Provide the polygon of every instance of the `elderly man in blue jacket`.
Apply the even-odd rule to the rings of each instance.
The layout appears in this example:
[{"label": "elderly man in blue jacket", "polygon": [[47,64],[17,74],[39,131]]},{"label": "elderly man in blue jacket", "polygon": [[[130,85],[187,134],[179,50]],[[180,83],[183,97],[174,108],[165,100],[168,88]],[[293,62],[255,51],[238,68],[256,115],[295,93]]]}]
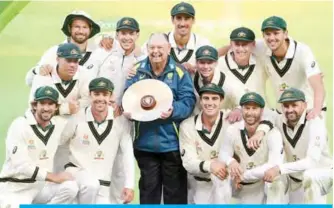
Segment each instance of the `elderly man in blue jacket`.
[{"label": "elderly man in blue jacket", "polygon": [[134,144],[135,156],[141,173],[141,177],[139,182],[140,200],[140,204],[160,204],[161,200],[162,190],[163,188],[163,200],[165,204],[187,204],[187,174],[183,167],[179,149],[178,132],[180,122],[190,116],[195,105],[196,100],[192,81],[190,76],[186,70],[180,65],[179,65],[168,55],[171,47],[165,35],[160,33],[152,34],[147,44],[148,57],[137,64],[136,75],[127,81],[126,88],[139,81],[145,79],[156,79],[164,82],[170,87],[173,93],[173,103],[171,108],[166,112],[162,113],[160,119],[149,122],[140,122],[136,121],[136,132]]}]

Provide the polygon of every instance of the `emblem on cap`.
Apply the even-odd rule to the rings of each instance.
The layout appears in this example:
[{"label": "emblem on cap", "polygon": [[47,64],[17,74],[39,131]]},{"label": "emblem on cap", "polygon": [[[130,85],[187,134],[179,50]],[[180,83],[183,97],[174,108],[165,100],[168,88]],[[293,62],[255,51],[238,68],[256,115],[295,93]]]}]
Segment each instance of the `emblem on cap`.
[{"label": "emblem on cap", "polygon": [[98,84],[99,87],[105,87],[106,85],[107,84],[103,81],[100,81]]},{"label": "emblem on cap", "polygon": [[178,12],[179,11],[185,10],[185,8],[186,7],[182,6],[178,8]]},{"label": "emblem on cap", "polygon": [[123,21],[123,24],[126,25],[130,25],[131,23],[131,21],[127,19]]},{"label": "emblem on cap", "polygon": [[255,97],[255,95],[251,94],[249,96],[248,94],[248,99],[254,99]]},{"label": "emblem on cap", "polygon": [[204,50],[202,54],[205,55],[211,55],[211,52],[207,49],[205,50]]},{"label": "emblem on cap", "polygon": [[246,33],[244,32],[239,32],[237,35],[237,36],[242,38],[246,37]]},{"label": "emblem on cap", "polygon": [[289,92],[289,93],[284,94],[284,96],[282,97],[286,98],[294,96],[293,95],[293,94]]},{"label": "emblem on cap", "polygon": [[269,22],[268,20],[266,24],[269,25],[273,25],[274,24],[273,20],[269,20]]},{"label": "emblem on cap", "polygon": [[48,95],[52,95],[52,91],[51,90],[47,90],[45,93]]},{"label": "emblem on cap", "polygon": [[70,53],[72,55],[78,55],[78,51],[74,49],[72,49]]}]

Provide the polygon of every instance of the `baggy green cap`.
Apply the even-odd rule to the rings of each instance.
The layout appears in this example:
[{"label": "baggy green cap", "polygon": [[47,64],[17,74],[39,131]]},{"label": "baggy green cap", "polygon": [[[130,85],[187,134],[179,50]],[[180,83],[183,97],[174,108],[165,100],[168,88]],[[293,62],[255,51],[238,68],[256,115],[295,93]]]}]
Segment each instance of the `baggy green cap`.
[{"label": "baggy green cap", "polygon": [[81,59],[82,57],[81,52],[78,46],[72,43],[62,43],[64,44],[60,44],[57,50],[57,56],[60,57],[68,59],[72,58],[75,59]]},{"label": "baggy green cap", "polygon": [[218,59],[218,52],[215,48],[211,46],[205,45],[206,46],[201,46],[201,47],[197,49],[195,56],[196,56],[196,60],[200,60],[201,59],[217,61]]},{"label": "baggy green cap", "polygon": [[185,2],[182,2],[177,4],[172,8],[171,12],[171,16],[174,16],[178,14],[185,14],[189,15],[193,17],[195,16],[195,11],[194,7],[190,4]]},{"label": "baggy green cap", "polygon": [[287,25],[286,21],[282,18],[277,16],[271,16],[263,21],[261,29],[263,32],[266,29],[276,29],[281,30],[279,29],[285,30],[287,29]]},{"label": "baggy green cap", "polygon": [[199,91],[199,95],[201,95],[206,92],[208,92],[220,95],[223,97],[225,96],[225,93],[223,89],[217,85],[213,83],[209,83],[211,84],[207,84],[201,87]]},{"label": "baggy green cap", "polygon": [[263,98],[260,94],[253,92],[249,92],[245,94],[241,97],[239,104],[241,106],[245,105],[244,104],[252,102],[257,104],[262,108],[264,108],[265,104],[265,102]]},{"label": "baggy green cap", "polygon": [[76,18],[81,18],[86,19],[89,24],[91,27],[91,32],[89,38],[93,37],[95,35],[100,32],[100,26],[92,20],[92,18],[88,14],[83,11],[73,11],[71,14],[67,15],[64,21],[63,25],[61,29],[66,36],[70,37],[71,35],[69,29],[69,25],[72,24],[73,20]]},{"label": "baggy green cap", "polygon": [[139,23],[133,18],[129,17],[125,17],[121,18],[117,23],[116,28],[117,33],[119,30],[126,29],[127,29],[139,32],[140,31],[139,27]]},{"label": "baggy green cap", "polygon": [[98,77],[100,78],[96,78],[92,80],[89,84],[89,91],[102,90],[106,90],[112,92],[113,92],[114,88],[114,84],[108,79],[103,77]]},{"label": "baggy green cap", "polygon": [[35,91],[34,98],[35,101],[39,101],[48,99],[54,101],[56,103],[58,103],[59,94],[58,91],[53,88],[49,86],[44,86],[40,87]]},{"label": "baggy green cap", "polygon": [[251,42],[255,40],[255,34],[251,29],[244,27],[240,27],[233,30],[230,35],[230,40],[233,41],[247,41]]},{"label": "baggy green cap", "polygon": [[281,95],[278,101],[278,103],[290,102],[297,101],[304,101],[305,103],[305,95],[301,90],[294,88],[289,88],[285,90],[284,91]]}]

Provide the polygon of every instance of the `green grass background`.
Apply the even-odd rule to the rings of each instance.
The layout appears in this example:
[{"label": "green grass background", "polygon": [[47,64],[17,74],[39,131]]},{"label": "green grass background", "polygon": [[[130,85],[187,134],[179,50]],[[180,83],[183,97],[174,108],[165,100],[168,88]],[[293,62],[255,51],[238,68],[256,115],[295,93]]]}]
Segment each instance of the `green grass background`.
[{"label": "green grass background", "polygon": [[[150,33],[158,31],[167,32],[173,28],[170,19],[170,8],[179,1],[132,1],[124,0],[105,2],[94,1],[74,2],[23,2],[27,4],[12,10],[7,18],[0,18],[0,25],[6,25],[0,33],[0,67],[1,71],[0,82],[1,105],[0,112],[0,161],[3,161],[5,154],[4,141],[9,125],[14,118],[23,114],[27,106],[29,88],[25,84],[24,78],[27,71],[36,64],[43,52],[50,47],[63,41],[64,37],[60,30],[64,17],[74,9],[86,11],[99,22],[104,32],[114,31],[116,20],[123,16],[133,16],[140,22],[141,32],[139,40],[140,45],[146,40]],[[235,28],[241,26],[247,26],[256,32],[257,37],[261,38],[260,28],[262,20],[268,16],[275,15],[284,17],[287,21],[289,34],[295,39],[308,44],[312,49],[324,74],[326,88],[327,112],[327,125],[331,149],[332,147],[332,114],[333,88],[332,84],[333,54],[333,6],[331,1],[232,1],[193,1],[196,11],[196,23],[194,27],[194,31],[207,38],[217,47],[228,44],[230,32]],[[7,2],[0,2],[0,17],[6,12],[6,6],[11,4]],[[273,96],[269,96],[271,106],[275,103]],[[135,203],[138,203],[138,191],[136,191]],[[327,201],[332,204],[332,193]],[[13,19],[8,23],[4,21]],[[269,93],[273,92],[269,87]],[[140,174],[137,173],[137,180]]]}]

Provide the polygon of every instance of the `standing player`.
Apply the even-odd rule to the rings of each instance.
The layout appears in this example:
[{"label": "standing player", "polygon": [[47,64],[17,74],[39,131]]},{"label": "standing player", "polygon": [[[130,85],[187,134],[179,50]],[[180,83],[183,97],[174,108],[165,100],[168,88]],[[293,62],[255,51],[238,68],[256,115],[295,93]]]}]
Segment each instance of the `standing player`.
[{"label": "standing player", "polygon": [[[67,40],[63,43],[72,43],[76,45],[80,48],[80,52],[83,56],[80,60],[79,65],[89,70],[95,65],[90,61],[93,61],[91,57],[92,53],[96,48],[94,41],[89,41],[89,39],[96,35],[96,34],[100,32],[100,26],[92,20],[92,18],[88,14],[83,11],[73,11],[71,14],[67,15],[64,21],[62,28],[63,33],[67,36]],[[57,64],[56,60],[57,56],[57,52],[59,45],[55,45],[47,50],[43,55],[37,65],[28,72],[26,76],[26,84],[31,86],[35,75],[45,75],[51,73],[55,69]]]},{"label": "standing player", "polygon": [[200,97],[200,103],[202,110],[198,115],[190,117],[181,123],[180,128],[180,147],[182,163],[188,173],[188,184],[189,188],[188,193],[188,203],[203,204],[208,204],[213,203],[210,201],[211,195],[212,183],[210,177],[211,173],[224,180],[227,175],[226,165],[219,163],[217,159],[223,137],[221,136],[229,123],[226,120],[226,115],[219,109],[224,99],[224,92],[221,87],[213,83],[202,86],[199,91]]},{"label": "standing player", "polygon": [[[83,108],[89,105],[89,92],[88,87],[90,80],[94,78],[89,71],[83,70],[79,66],[79,59],[83,57],[80,55],[80,50],[75,44],[69,43],[64,43],[58,47],[57,54],[57,67],[53,69],[52,73],[44,75],[45,76],[37,75],[34,79],[33,84],[31,89],[30,100],[38,87],[46,85],[52,87],[58,91],[60,95],[59,102],[60,103],[59,110],[59,114],[63,117],[68,118],[72,115],[78,112],[80,108]],[[57,152],[55,159],[55,170],[58,171],[63,170],[63,168],[68,159],[68,152],[65,147],[60,147]]]},{"label": "standing player", "polygon": [[306,119],[307,106],[305,94],[300,90],[293,88],[289,88],[283,92],[279,100],[282,105],[283,113],[277,120],[276,124],[284,136],[284,147],[287,159],[287,163],[278,165],[266,171],[264,180],[270,182],[280,175],[287,175],[289,180],[290,187],[289,192],[289,203],[293,204],[296,203],[300,204],[307,203],[319,204],[326,203],[326,196],[333,184],[332,158],[329,153],[328,144],[327,131],[324,123],[321,118],[317,117],[310,120]]},{"label": "standing player", "polygon": [[[191,32],[193,25],[195,22],[195,11],[194,7],[190,4],[185,2],[182,2],[175,5],[171,10],[171,18],[174,28],[172,32],[168,33],[167,37],[171,46],[170,56],[178,63],[183,65],[186,69],[189,72],[193,75],[196,70],[195,66],[196,62],[195,55],[196,50],[201,46],[206,45],[210,45],[210,41],[198,35]],[[143,53],[147,54],[147,45],[145,44],[142,49]]]},{"label": "standing player", "polygon": [[9,129],[6,140],[6,158],[0,176],[0,207],[19,207],[19,204],[41,203],[46,204],[63,204],[72,203],[78,191],[78,187],[71,174],[65,172],[53,173],[53,161],[56,150],[60,142],[60,136],[64,126],[64,122],[58,117],[53,117],[58,108],[58,92],[52,88],[45,86],[37,89],[34,95],[34,99],[31,104],[31,110],[26,111],[25,115],[14,120]]},{"label": "standing player", "polygon": [[219,87],[224,90],[224,101],[221,107],[225,109],[225,102],[228,102],[228,96],[226,96],[228,89],[226,78],[225,74],[217,68],[218,53],[216,49],[210,46],[206,45],[200,47],[196,52],[196,66],[197,70],[194,77],[194,85],[196,94],[197,102],[193,114],[197,114],[201,111],[201,106],[199,100],[199,91],[201,87],[207,84],[214,83]]},{"label": "standing player", "polygon": [[[226,181],[214,180],[215,188],[215,203],[229,203],[231,198],[231,188],[233,189],[233,194],[237,199],[239,203],[246,204],[278,203],[282,203],[285,195],[285,185],[280,179],[275,182],[267,187],[267,193],[265,193],[265,184],[263,180],[264,173],[266,169],[279,164],[283,162],[283,146],[282,137],[280,133],[276,128],[272,128],[267,135],[258,149],[255,151],[246,146],[248,138],[255,134],[256,130],[260,124],[261,118],[264,111],[265,102],[261,95],[253,92],[250,92],[243,95],[240,100],[240,104],[242,111],[243,120],[228,127],[226,131],[219,154],[219,160],[228,166],[230,176]],[[230,179],[233,180],[235,187],[231,187]]]},{"label": "standing player", "polygon": [[[263,21],[261,29],[263,33],[264,41],[268,47],[265,47],[263,42],[257,42],[256,47],[256,53],[265,57],[265,61],[268,73],[274,88],[276,94],[276,98],[279,98],[282,92],[289,87],[300,89],[305,93],[309,111],[307,119],[312,119],[320,115],[322,111],[327,111],[324,102],[325,93],[322,74],[313,54],[310,48],[303,43],[297,41],[288,36],[287,25],[284,19],[276,16],[272,16]],[[282,110],[278,108],[279,113]]]},{"label": "standing player", "polygon": [[131,123],[123,116],[114,117],[112,108],[108,105],[111,98],[114,87],[110,80],[103,78],[96,78],[90,82],[89,86],[91,102],[90,106],[82,110],[71,118],[68,123],[63,132],[62,137],[63,142],[69,144],[69,148],[71,153],[69,163],[65,165],[67,171],[73,174],[79,185],[79,192],[78,196],[79,200],[84,197],[80,194],[86,190],[80,188],[86,184],[96,183],[100,185],[96,199],[96,204],[100,204],[121,203],[119,202],[110,200],[110,182],[112,170],[121,171],[113,168],[118,150],[122,150],[123,155],[121,162],[124,164],[125,184],[119,194],[122,198],[123,203],[130,203],[133,199],[133,194],[135,174],[133,149],[132,144],[132,138],[130,133],[131,129]]}]

